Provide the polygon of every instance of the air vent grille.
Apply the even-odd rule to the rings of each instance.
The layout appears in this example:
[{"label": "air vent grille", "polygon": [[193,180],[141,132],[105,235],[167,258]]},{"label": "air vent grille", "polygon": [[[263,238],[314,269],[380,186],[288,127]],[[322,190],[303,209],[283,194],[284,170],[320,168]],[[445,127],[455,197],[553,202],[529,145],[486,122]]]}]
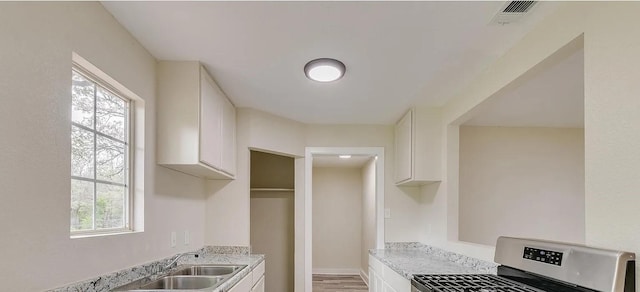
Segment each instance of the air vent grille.
[{"label": "air vent grille", "polygon": [[535,6],[538,1],[510,1],[504,3],[502,7],[493,18],[490,22],[490,24],[504,25],[518,22],[525,16],[531,13],[531,9]]},{"label": "air vent grille", "polygon": [[535,1],[511,1],[507,6],[502,12],[503,13],[526,13],[535,3]]}]

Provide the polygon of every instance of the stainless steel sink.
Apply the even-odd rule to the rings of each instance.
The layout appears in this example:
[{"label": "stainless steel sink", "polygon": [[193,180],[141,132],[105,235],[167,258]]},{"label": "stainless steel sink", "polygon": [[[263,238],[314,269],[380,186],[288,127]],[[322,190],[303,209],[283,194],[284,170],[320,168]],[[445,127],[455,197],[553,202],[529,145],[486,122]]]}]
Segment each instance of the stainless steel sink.
[{"label": "stainless steel sink", "polygon": [[247,266],[245,265],[242,266],[238,265],[204,265],[200,266],[193,266],[178,270],[178,271],[171,273],[173,275],[192,275],[215,276],[224,276],[228,275],[233,274],[238,271]]},{"label": "stainless steel sink", "polygon": [[166,276],[139,288],[143,290],[168,289],[178,289],[183,290],[212,288],[218,285],[223,281],[226,280],[226,277],[210,277],[188,276]]},{"label": "stainless steel sink", "polygon": [[178,270],[160,277],[150,282],[150,277],[144,278],[112,290],[113,291],[136,291],[140,292],[145,291],[187,290],[211,291],[243,269],[247,265],[194,265],[190,266],[178,267]]}]

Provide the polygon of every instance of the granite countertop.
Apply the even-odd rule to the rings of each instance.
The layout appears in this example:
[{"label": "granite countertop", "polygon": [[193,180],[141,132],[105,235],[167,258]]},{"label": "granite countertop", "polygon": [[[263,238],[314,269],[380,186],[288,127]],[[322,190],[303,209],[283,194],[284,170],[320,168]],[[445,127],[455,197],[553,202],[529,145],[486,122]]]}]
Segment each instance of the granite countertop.
[{"label": "granite countertop", "polygon": [[497,264],[473,258],[419,243],[387,243],[384,249],[370,250],[369,254],[379,260],[393,270],[409,280],[413,279],[413,274],[496,274]]},{"label": "granite countertop", "polygon": [[249,254],[249,247],[218,247],[208,246],[197,250],[199,257],[185,256],[179,259],[176,267],[167,270],[163,267],[175,257],[174,256],[128,268],[109,274],[104,275],[91,279],[71,284],[48,291],[49,292],[106,292],[141,279],[146,283],[150,282],[166,274],[179,269],[183,266],[198,264],[221,264],[248,265],[246,267],[214,289],[210,292],[226,292],[248,274],[256,267],[265,260],[265,256],[257,254]]}]

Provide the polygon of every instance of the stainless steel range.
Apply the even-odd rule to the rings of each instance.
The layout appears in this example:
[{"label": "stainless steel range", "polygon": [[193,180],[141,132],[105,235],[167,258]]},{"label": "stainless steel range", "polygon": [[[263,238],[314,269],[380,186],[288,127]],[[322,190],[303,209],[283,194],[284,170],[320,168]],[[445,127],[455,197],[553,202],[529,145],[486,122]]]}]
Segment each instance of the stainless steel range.
[{"label": "stainless steel range", "polygon": [[573,244],[538,240],[504,237],[500,237],[497,242],[494,261],[499,264],[497,275],[482,274],[458,275],[414,275],[412,282],[412,292],[533,292],[550,291],[557,292],[592,291],[607,292],[635,292],[635,253],[601,249]]}]

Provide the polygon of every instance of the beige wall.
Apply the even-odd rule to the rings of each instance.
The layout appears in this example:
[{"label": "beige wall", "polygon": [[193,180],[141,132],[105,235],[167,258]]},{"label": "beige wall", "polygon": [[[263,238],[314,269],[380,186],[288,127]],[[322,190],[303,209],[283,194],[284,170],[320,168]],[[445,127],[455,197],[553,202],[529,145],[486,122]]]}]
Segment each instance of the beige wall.
[{"label": "beige wall", "polygon": [[375,158],[372,158],[364,165],[361,171],[362,181],[362,212],[361,243],[360,267],[362,276],[368,279],[368,261],[369,255],[368,251],[375,248],[376,238],[376,223],[375,219],[376,203],[376,162]]},{"label": "beige wall", "polygon": [[288,119],[273,115],[257,110],[245,109],[249,114],[249,118],[250,140],[249,145],[253,148],[266,150],[300,157],[304,156],[304,138],[305,132],[304,124]]},{"label": "beige wall", "polygon": [[640,202],[637,192],[640,186],[640,138],[637,134],[640,130],[640,84],[636,81],[640,73],[640,39],[629,37],[640,30],[640,2],[568,2],[562,3],[559,10],[545,19],[502,57],[452,100],[443,109],[445,137],[443,156],[447,158],[443,166],[445,176],[441,188],[427,208],[429,224],[434,226],[425,241],[454,250],[488,259],[492,258],[492,249],[480,246],[457,243],[457,130],[456,125],[464,120],[466,115],[480,104],[567,44],[575,40],[584,48],[585,104],[585,244],[640,253],[640,215],[636,210]]},{"label": "beige wall", "polygon": [[248,246],[250,241],[249,187],[250,181],[250,149],[253,149],[292,156],[304,156],[304,124],[293,121],[248,108],[239,108],[237,112],[237,166],[236,179],[232,181],[207,181],[206,221],[206,243],[213,245],[231,245]]},{"label": "beige wall", "polygon": [[[424,216],[429,198],[409,190],[402,190],[394,185],[392,173],[394,154],[393,126],[377,125],[308,125],[274,116],[256,110],[240,108],[237,119],[238,169],[235,180],[231,182],[208,181],[208,187],[206,231],[208,244],[221,245],[249,245],[249,148],[256,148],[276,153],[280,153],[303,156],[305,147],[385,147],[385,207],[391,209],[392,217],[385,220],[385,241],[420,241],[426,230]],[[233,225],[229,222],[234,217]],[[268,133],[276,133],[272,137]]]},{"label": "beige wall", "polygon": [[470,127],[460,127],[459,210],[459,240],[489,245],[495,245],[498,236],[509,236],[535,238],[580,243],[584,243],[585,236],[584,215],[584,129],[557,128]]},{"label": "beige wall", "polygon": [[[155,72],[156,60],[97,2],[64,2],[36,3],[0,2],[0,100],[0,134],[2,138],[0,145],[0,192],[3,202],[0,206],[0,227],[4,232],[0,239],[2,264],[0,271],[4,291],[41,291],[200,247],[204,241],[204,184],[199,180],[155,165]],[[144,195],[145,199],[144,232],[132,234],[76,239],[69,239],[70,173],[70,77],[72,52],[76,52],[145,100],[146,110]],[[170,231],[177,231],[179,246],[170,249]],[[182,245],[184,232],[187,228],[191,234],[191,246]],[[47,271],[36,276],[27,272],[36,264],[41,271]]]},{"label": "beige wall", "polygon": [[394,137],[393,126],[381,125],[306,125],[306,145],[310,147],[384,147],[385,155],[384,207],[391,209],[391,218],[385,219],[385,242],[410,241],[420,241],[424,232],[426,223],[422,216],[426,211],[424,202],[426,198],[412,189],[401,189],[395,186],[393,175],[394,147]]},{"label": "beige wall", "polygon": [[[253,109],[239,108],[237,114],[237,168],[236,179],[230,182],[207,181],[206,224],[206,244],[217,245],[250,245],[250,234],[249,149],[252,148],[264,151],[300,157],[304,155],[304,147],[385,147],[385,153],[385,206],[393,211],[391,218],[385,219],[385,241],[420,241],[427,223],[423,218],[427,207],[426,200],[420,194],[408,193],[396,187],[393,181],[393,126],[375,125],[306,125],[292,120],[288,120]],[[303,235],[308,227],[304,225],[304,213],[306,203],[304,197],[304,160],[299,158],[296,162],[295,213],[295,233]],[[311,250],[307,250],[304,241],[296,240],[295,253],[295,267],[304,266],[305,269],[295,269],[295,289],[302,292],[306,285],[311,286],[311,280],[303,281],[305,270],[311,270],[312,266],[304,262],[305,253],[312,258]]]},{"label": "beige wall", "polygon": [[313,208],[312,213],[313,235],[312,252],[313,250],[312,262],[314,274],[318,273],[341,274],[358,274],[360,269],[361,249],[362,203],[362,191],[363,187],[361,169],[357,168],[314,167],[312,177],[313,194],[312,198]]}]

